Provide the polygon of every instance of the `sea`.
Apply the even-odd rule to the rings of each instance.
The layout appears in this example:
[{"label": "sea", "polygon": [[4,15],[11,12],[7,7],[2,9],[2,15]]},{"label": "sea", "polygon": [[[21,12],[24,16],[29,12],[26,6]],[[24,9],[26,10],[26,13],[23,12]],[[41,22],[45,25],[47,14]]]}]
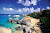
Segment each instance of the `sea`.
[{"label": "sea", "polygon": [[[11,14],[11,16],[7,16],[10,14],[0,14],[0,26],[7,28],[11,28],[12,32],[13,33],[16,29],[14,28],[18,27],[19,24],[15,23],[13,25],[10,21],[9,23],[7,22],[9,18],[13,18],[11,19],[18,18],[20,20],[24,18],[22,15],[18,14]],[[15,15],[20,15],[20,17],[12,17]]]}]

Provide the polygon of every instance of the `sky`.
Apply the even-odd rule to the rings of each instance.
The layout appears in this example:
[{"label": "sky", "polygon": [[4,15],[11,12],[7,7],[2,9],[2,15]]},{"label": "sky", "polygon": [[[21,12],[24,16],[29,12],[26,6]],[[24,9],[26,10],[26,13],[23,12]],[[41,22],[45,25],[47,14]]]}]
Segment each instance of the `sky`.
[{"label": "sky", "polygon": [[38,11],[43,10],[50,9],[50,0],[0,0],[0,14],[27,14],[35,12],[40,12]]}]

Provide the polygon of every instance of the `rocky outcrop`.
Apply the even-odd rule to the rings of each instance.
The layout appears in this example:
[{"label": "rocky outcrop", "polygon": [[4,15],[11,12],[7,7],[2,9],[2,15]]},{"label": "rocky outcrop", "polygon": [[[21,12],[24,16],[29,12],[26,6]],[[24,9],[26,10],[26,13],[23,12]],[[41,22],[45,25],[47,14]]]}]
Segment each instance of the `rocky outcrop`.
[{"label": "rocky outcrop", "polygon": [[17,18],[12,19],[11,17],[10,19],[9,17],[8,22],[15,23],[19,21],[19,19]]},{"label": "rocky outcrop", "polygon": [[[33,30],[32,33],[38,33],[36,32],[41,33],[43,32],[40,30],[40,27],[38,27],[37,23],[41,21],[38,21],[41,19],[37,19],[27,16],[28,17],[24,17],[21,21],[20,19],[20,25],[22,23],[24,24],[20,27],[25,28],[23,29],[27,32],[25,33],[31,32],[31,28],[33,28],[34,32]],[[23,27],[25,22],[26,26],[27,27]],[[37,32],[37,30],[38,30],[38,31]],[[24,31],[23,30],[23,32],[24,32]]]},{"label": "rocky outcrop", "polygon": [[18,18],[14,18],[13,21],[19,21],[19,19]]},{"label": "rocky outcrop", "polygon": [[20,15],[15,15],[12,17],[20,17]]},{"label": "rocky outcrop", "polygon": [[23,14],[24,17],[28,16],[26,15],[28,14]]},{"label": "rocky outcrop", "polygon": [[10,16],[12,15],[7,15]]},{"label": "rocky outcrop", "polygon": [[12,33],[11,29],[9,28],[5,28],[0,26],[0,33]]},{"label": "rocky outcrop", "polygon": [[13,19],[11,18],[9,18],[7,22],[12,22]]},{"label": "rocky outcrop", "polygon": [[[11,21],[13,22],[17,22],[18,21],[18,24],[22,25],[19,27],[14,28],[17,30],[20,29],[18,30],[23,30],[24,33],[26,30],[26,33],[31,32],[31,30],[31,28],[34,28],[34,31],[32,31],[34,33],[36,33],[35,30],[40,30],[37,32],[41,33],[40,27],[36,27],[37,23],[41,21],[38,21],[41,19],[37,19],[27,16],[22,19],[20,20],[17,19],[19,18],[15,18]],[[24,30],[25,30],[25,31],[24,32]]]}]

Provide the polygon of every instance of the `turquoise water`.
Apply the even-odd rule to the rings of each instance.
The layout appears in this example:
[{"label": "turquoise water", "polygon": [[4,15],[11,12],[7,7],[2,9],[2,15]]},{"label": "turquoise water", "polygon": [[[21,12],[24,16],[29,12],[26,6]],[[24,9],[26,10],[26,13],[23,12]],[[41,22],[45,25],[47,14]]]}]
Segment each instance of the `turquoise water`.
[{"label": "turquoise water", "polygon": [[[8,18],[8,15],[0,15],[0,26],[7,28],[11,28],[12,32],[13,33],[15,31],[15,27],[17,27],[19,25],[15,23],[14,24],[10,23],[7,23],[7,22],[9,18],[13,18],[11,19],[15,18],[11,16],[14,16],[12,15]],[[20,19],[19,20],[24,18],[21,14],[20,17],[15,17],[16,18]]]}]

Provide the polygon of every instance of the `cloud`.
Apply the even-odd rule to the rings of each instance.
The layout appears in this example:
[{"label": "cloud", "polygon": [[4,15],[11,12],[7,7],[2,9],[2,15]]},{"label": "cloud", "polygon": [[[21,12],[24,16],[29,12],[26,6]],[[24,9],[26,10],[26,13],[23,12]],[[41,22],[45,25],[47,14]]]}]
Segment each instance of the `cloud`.
[{"label": "cloud", "polygon": [[41,10],[42,9],[38,8],[33,11],[36,12],[37,12]]},{"label": "cloud", "polygon": [[22,0],[18,0],[17,4],[18,3],[20,3],[24,5],[25,6],[31,6],[29,5],[33,4],[33,6],[37,5],[37,2],[41,0],[33,0],[29,1],[29,0],[24,1]]},{"label": "cloud", "polygon": [[40,8],[37,8],[37,11],[40,11]]},{"label": "cloud", "polygon": [[7,11],[11,11],[15,9],[11,8],[5,8],[4,6],[3,10]]},{"label": "cloud", "polygon": [[37,12],[41,10],[40,8],[34,9],[33,7],[29,8],[26,8],[26,7],[22,9],[22,11],[31,13],[35,12],[33,11]]},{"label": "cloud", "polygon": [[26,0],[24,4],[24,1],[22,4],[25,6],[30,6],[31,4],[32,3],[28,0]]},{"label": "cloud", "polygon": [[49,5],[48,7],[47,5],[47,9],[50,9]]},{"label": "cloud", "polygon": [[22,1],[23,0],[18,0],[18,3],[21,3]]},{"label": "cloud", "polygon": [[18,9],[17,12],[22,13],[22,9]]},{"label": "cloud", "polygon": [[9,12],[14,13],[20,13],[18,14],[23,13],[33,13],[35,11],[36,12],[40,11],[40,8],[34,9],[33,7],[29,8],[25,8],[27,7],[18,9],[8,8],[4,7],[3,10],[3,11],[7,11],[4,13],[8,12],[9,14]]},{"label": "cloud", "polygon": [[31,4],[36,5],[37,5],[37,0],[31,0]]},{"label": "cloud", "polygon": [[43,7],[42,10],[45,10]]},{"label": "cloud", "polygon": [[34,13],[34,8],[32,6],[29,11],[32,13],[33,11]]},{"label": "cloud", "polygon": [[29,8],[26,8],[26,7],[22,9],[24,13],[25,12],[29,11]]}]

